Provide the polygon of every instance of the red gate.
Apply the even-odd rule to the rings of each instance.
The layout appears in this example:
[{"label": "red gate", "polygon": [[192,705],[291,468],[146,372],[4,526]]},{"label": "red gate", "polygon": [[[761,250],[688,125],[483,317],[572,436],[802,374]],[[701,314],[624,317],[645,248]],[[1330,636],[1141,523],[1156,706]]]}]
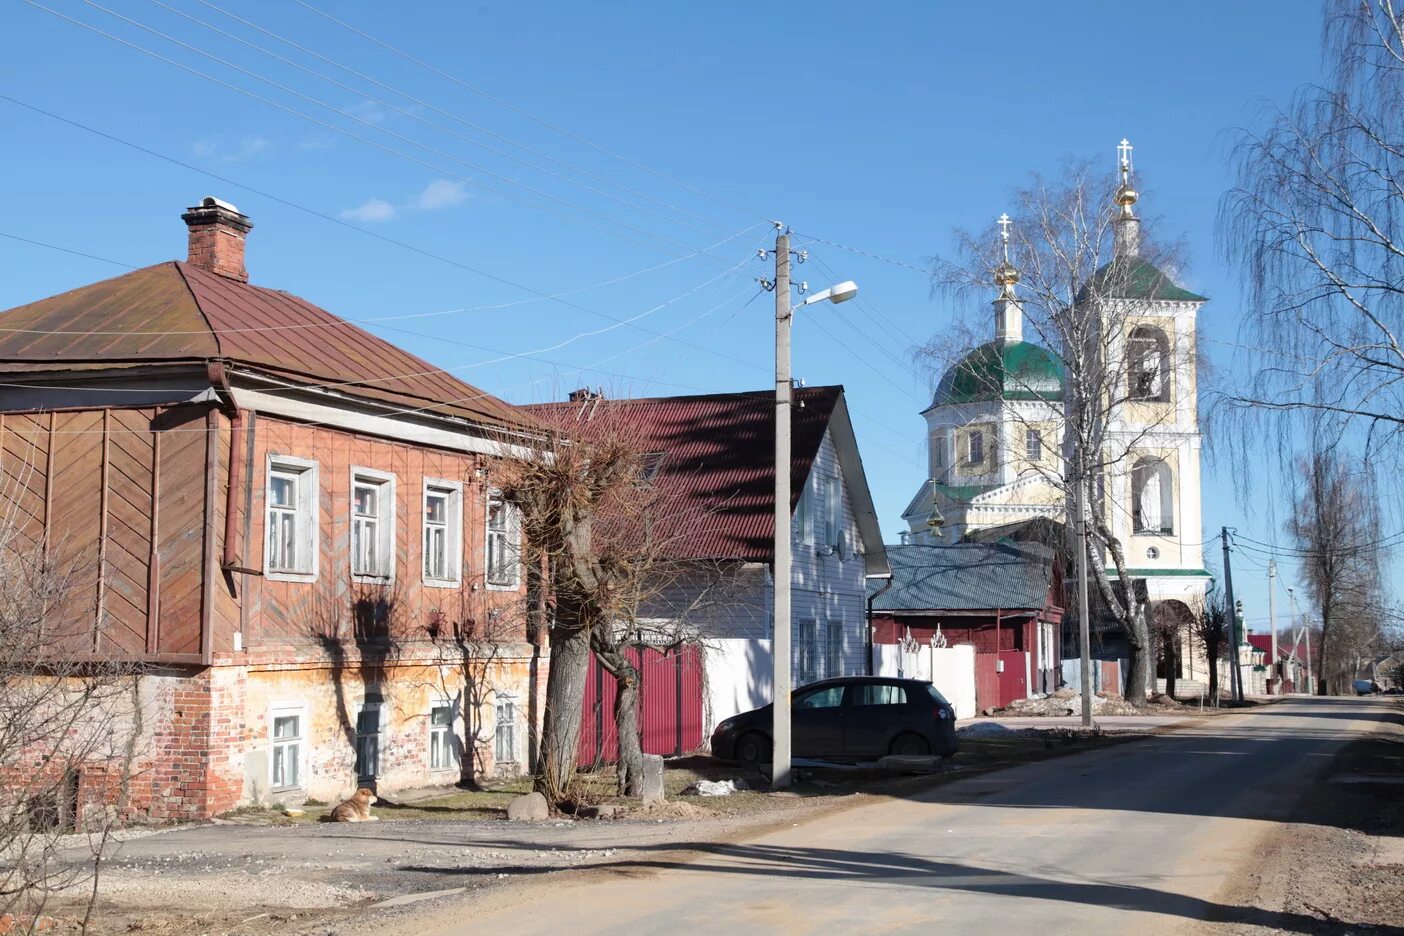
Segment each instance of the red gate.
[{"label": "red gate", "polygon": [[[641,673],[639,721],[643,753],[676,756],[698,749],[702,743],[702,662],[699,647],[684,647],[666,652],[653,649],[630,649],[627,654]],[[616,684],[597,659],[592,658],[587,674],[578,758],[581,765],[614,762],[618,756],[618,740],[614,718]]]},{"label": "red gate", "polygon": [[1003,671],[999,673],[999,685],[1000,707],[1007,706],[1016,700],[1028,698],[1028,655],[1026,651],[1001,651],[998,656],[1000,661],[1004,664]]},{"label": "red gate", "polygon": [[992,653],[976,653],[976,699],[977,711],[981,712],[999,707],[999,685],[996,661],[996,655]]}]

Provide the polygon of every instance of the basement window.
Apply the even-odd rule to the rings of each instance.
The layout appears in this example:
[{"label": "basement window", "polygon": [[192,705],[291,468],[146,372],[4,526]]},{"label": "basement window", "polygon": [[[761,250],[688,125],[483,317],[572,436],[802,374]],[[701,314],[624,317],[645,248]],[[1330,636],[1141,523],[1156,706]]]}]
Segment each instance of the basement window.
[{"label": "basement window", "polygon": [[517,759],[517,711],[515,698],[498,693],[495,703],[495,720],[494,757],[497,764],[515,763]]},{"label": "basement window", "polygon": [[454,707],[450,701],[431,707],[429,730],[429,757],[431,770],[456,770],[459,766],[458,754],[454,744],[455,736],[453,731]]},{"label": "basement window", "polygon": [[275,792],[297,788],[302,785],[305,718],[304,710],[300,705],[275,707],[270,714],[270,787]]},{"label": "basement window", "polygon": [[317,462],[288,456],[269,456],[267,478],[265,572],[269,579],[287,581],[314,581],[318,570],[317,530],[318,474]]},{"label": "basement window", "polygon": [[392,580],[394,575],[395,475],[366,468],[351,468],[351,515],[350,560],[353,579],[359,582],[371,582],[380,583]]}]

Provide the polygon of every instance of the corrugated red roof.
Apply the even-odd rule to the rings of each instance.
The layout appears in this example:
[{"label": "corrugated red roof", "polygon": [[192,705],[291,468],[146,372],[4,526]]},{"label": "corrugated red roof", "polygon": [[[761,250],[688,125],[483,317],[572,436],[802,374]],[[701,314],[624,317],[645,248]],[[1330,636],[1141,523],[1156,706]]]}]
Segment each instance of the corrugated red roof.
[{"label": "corrugated red roof", "polygon": [[222,359],[249,370],[301,384],[332,384],[340,393],[495,424],[528,424],[532,421],[517,408],[442,371],[414,355],[298,297],[224,277],[181,262],[165,262],[0,313],[0,363],[12,371],[25,365],[155,363]]},{"label": "corrugated red roof", "polygon": [[[654,483],[670,487],[688,515],[704,517],[696,534],[679,541],[679,558],[765,560],[772,559],[774,466],[775,404],[772,391],[523,406],[529,412],[587,415],[591,406],[609,406],[613,415],[639,430],[639,444],[647,450],[666,453]],[[842,386],[798,388],[792,413],[792,511],[842,392]]]}]

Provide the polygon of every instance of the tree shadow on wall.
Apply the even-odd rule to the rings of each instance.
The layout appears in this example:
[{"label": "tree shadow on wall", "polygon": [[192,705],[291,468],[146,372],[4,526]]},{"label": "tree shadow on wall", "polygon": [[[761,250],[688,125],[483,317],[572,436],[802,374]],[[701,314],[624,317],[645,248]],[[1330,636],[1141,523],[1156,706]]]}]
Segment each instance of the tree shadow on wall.
[{"label": "tree shadow on wall", "polygon": [[[309,617],[308,635],[332,665],[330,671],[339,728],[355,765],[353,769],[355,785],[375,790],[381,728],[378,720],[388,693],[389,677],[403,649],[396,637],[400,605],[397,586],[332,579],[316,596]],[[364,709],[374,713],[374,725],[367,722],[361,713]]]}]

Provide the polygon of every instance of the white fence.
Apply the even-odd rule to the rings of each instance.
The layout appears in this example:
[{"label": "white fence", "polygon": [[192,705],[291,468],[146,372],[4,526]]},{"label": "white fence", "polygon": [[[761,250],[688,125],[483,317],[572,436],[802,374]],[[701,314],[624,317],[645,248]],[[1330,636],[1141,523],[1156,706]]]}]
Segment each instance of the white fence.
[{"label": "white fence", "polygon": [[958,719],[972,719],[976,714],[975,663],[975,648],[972,644],[938,649],[921,643],[911,650],[905,650],[901,644],[876,644],[875,649],[875,675],[930,680],[954,708]]}]

